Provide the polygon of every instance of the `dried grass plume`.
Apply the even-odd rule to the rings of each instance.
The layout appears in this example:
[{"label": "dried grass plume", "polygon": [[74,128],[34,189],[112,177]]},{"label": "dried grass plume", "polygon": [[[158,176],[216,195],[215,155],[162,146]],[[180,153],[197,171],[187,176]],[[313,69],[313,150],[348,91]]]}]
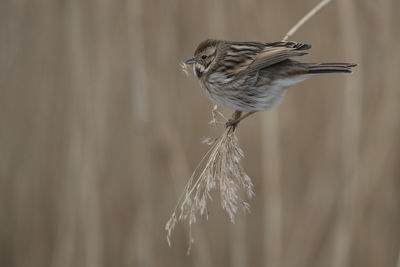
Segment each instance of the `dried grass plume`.
[{"label": "dried grass plume", "polygon": [[[189,239],[190,244],[194,242],[191,229],[192,224],[196,222],[198,214],[207,216],[207,201],[212,200],[211,191],[218,188],[220,195],[221,206],[228,214],[232,223],[234,223],[235,215],[240,205],[246,213],[249,211],[249,204],[240,197],[240,189],[249,198],[254,197],[253,185],[250,178],[244,171],[240,164],[240,160],[244,157],[243,152],[238,146],[238,140],[233,127],[228,127],[220,137],[216,138],[204,138],[203,143],[209,144],[210,148],[196,168],[185,187],[184,192],[181,196],[166,226],[168,244],[171,245],[171,235],[175,226],[178,221],[187,221],[189,226]],[[216,116],[217,111],[215,107],[213,110],[213,123],[218,123]],[[200,174],[196,176],[198,168],[204,163],[204,167]],[[190,251],[190,246],[188,252]]]}]

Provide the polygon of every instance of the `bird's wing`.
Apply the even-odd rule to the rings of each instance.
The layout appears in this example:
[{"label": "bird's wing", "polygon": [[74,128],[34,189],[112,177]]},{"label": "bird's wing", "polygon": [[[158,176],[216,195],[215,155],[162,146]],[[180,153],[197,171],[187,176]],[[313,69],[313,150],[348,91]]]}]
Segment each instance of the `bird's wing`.
[{"label": "bird's wing", "polygon": [[311,49],[311,45],[301,43],[287,42],[278,42],[266,44],[265,48],[257,55],[252,63],[247,67],[246,72],[249,72],[258,70],[275,64],[283,61],[292,57],[306,55],[308,53],[303,50]]},{"label": "bird's wing", "polygon": [[[226,62],[236,66],[229,70],[230,74],[249,73],[275,64],[296,56],[301,56],[307,54],[304,50],[310,49],[311,45],[301,43],[291,42],[258,43],[247,42],[245,43],[235,43],[231,44],[229,51],[232,51],[226,53],[224,60]],[[235,62],[232,54],[236,54],[236,57],[242,55],[240,62]],[[242,59],[244,55],[245,60]]]}]

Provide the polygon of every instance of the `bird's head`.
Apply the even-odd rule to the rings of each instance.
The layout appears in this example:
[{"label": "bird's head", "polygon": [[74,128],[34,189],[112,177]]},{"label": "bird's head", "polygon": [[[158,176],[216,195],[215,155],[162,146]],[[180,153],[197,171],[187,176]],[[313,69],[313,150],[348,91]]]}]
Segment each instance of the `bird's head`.
[{"label": "bird's head", "polygon": [[193,57],[184,62],[189,65],[193,65],[193,68],[195,73],[198,78],[202,77],[205,73],[207,73],[214,64],[213,64],[216,58],[217,54],[217,48],[219,41],[210,39],[209,39],[200,43],[196,49]]}]

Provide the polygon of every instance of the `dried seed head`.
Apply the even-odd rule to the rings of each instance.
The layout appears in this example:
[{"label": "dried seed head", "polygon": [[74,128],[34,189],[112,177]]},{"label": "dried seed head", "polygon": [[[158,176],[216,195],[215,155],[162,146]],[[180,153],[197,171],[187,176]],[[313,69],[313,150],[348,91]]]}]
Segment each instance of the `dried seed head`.
[{"label": "dried seed head", "polygon": [[[238,205],[241,204],[245,212],[249,212],[250,205],[241,198],[240,195],[245,195],[249,198],[254,197],[253,185],[249,177],[244,171],[240,164],[240,160],[244,157],[243,151],[239,148],[237,137],[232,129],[227,128],[221,136],[217,138],[204,138],[202,142],[208,144],[210,148],[197,167],[190,178],[180,199],[171,217],[167,223],[165,228],[167,232],[167,238],[169,245],[172,232],[177,221],[185,221],[188,223],[190,235],[189,248],[194,240],[191,233],[191,226],[197,221],[196,214],[208,216],[207,211],[207,201],[212,200],[211,195],[212,190],[218,188],[220,193],[221,206],[228,214],[232,223],[234,223],[235,215],[238,209]],[[195,177],[198,169],[204,161],[204,167],[195,180]],[[179,206],[180,212],[178,219],[176,217],[176,210]]]}]

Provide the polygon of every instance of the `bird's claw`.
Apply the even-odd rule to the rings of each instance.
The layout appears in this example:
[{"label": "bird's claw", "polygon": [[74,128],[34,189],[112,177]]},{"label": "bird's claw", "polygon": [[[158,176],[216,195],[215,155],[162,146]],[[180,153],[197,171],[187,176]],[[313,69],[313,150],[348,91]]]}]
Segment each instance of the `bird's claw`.
[{"label": "bird's claw", "polygon": [[226,122],[225,126],[226,124],[226,128],[230,127],[234,128],[232,129],[235,130],[237,126],[237,125],[239,122],[239,120],[236,120],[230,119]]}]

